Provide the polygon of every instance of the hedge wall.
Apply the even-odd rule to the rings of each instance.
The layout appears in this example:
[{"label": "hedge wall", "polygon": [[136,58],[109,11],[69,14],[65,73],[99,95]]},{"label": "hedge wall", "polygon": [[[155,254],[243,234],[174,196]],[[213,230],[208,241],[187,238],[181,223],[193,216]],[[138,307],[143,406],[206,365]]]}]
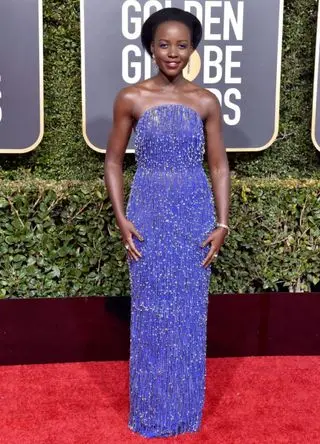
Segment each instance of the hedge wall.
[{"label": "hedge wall", "polygon": [[[99,180],[86,182],[68,181],[53,182],[33,180],[29,182],[9,181],[0,183],[0,297],[45,297],[103,295],[129,295],[129,281],[126,254],[114,219],[110,202],[104,191],[103,182]],[[231,226],[232,230],[212,270],[210,291],[214,293],[247,293],[278,290],[293,291],[316,290],[320,277],[320,181],[276,180],[268,181],[234,180],[232,194]],[[132,178],[132,174],[125,174],[125,195],[127,200]]]},{"label": "hedge wall", "polygon": [[[42,143],[34,152],[17,156],[0,156],[0,178],[17,179],[24,177],[59,180],[90,180],[103,177],[103,155],[95,152],[85,145],[81,132],[80,40],[79,17],[79,0],[44,0],[44,27],[45,135]],[[279,137],[272,147],[260,153],[229,153],[230,164],[236,177],[313,178],[320,178],[320,161],[318,152],[311,143],[310,129],[317,7],[317,0],[285,0],[281,102],[281,123]],[[134,154],[126,154],[125,166],[134,170]]]}]

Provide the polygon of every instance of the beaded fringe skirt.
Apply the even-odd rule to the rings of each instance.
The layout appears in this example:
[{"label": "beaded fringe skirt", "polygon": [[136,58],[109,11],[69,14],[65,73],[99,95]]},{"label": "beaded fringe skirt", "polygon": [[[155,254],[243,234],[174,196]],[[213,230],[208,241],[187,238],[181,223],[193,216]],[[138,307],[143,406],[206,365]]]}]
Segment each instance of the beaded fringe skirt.
[{"label": "beaded fringe skirt", "polygon": [[[130,382],[129,386],[130,408],[128,425],[131,430],[147,437],[166,437],[199,430],[205,396],[207,315],[210,267],[204,268],[201,263],[210,249],[210,244],[203,248],[201,244],[215,227],[215,213],[212,192],[202,165],[199,161],[178,164],[174,154],[166,153],[170,163],[153,165],[151,160],[159,159],[153,149],[154,157],[145,163],[138,149],[138,167],[132,184],[127,210],[127,218],[132,221],[145,240],[141,241],[134,236],[133,241],[143,257],[136,261],[128,258],[131,292],[130,359]],[[158,109],[157,122],[161,122],[169,116],[178,126],[181,121],[181,112],[188,116],[193,133],[200,130],[199,117],[185,108],[170,106]],[[202,155],[202,145],[194,144],[195,155]],[[140,124],[140,138],[142,132],[147,121]],[[184,146],[181,142],[178,150],[183,150]],[[162,153],[166,145],[162,143]]]}]

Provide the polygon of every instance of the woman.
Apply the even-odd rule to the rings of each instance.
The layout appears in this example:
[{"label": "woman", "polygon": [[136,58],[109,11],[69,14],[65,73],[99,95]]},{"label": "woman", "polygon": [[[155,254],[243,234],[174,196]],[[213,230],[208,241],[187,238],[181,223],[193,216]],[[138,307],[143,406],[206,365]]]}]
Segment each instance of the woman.
[{"label": "woman", "polygon": [[[129,429],[147,437],[166,437],[199,430],[205,394],[206,326],[210,265],[217,256],[228,232],[229,191],[230,185],[228,161],[223,143],[220,104],[212,93],[186,80],[182,72],[202,37],[202,25],[195,16],[176,8],[164,8],[150,16],[143,25],[141,35],[142,43],[157,65],[159,72],[154,77],[123,89],[118,93],[114,105],[114,121],[107,148],[105,167],[105,181],[127,253],[131,287],[130,378],[130,400]],[[133,128],[135,132],[135,155],[138,166],[132,185],[127,208],[124,215],[122,165],[125,150]],[[214,196],[201,163],[206,150]]]}]

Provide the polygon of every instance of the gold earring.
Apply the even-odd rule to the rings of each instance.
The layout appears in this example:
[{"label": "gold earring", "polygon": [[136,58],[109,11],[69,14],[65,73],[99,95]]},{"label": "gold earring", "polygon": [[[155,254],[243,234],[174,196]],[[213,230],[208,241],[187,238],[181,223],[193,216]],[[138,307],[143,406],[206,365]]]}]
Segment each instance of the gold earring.
[{"label": "gold earring", "polygon": [[188,62],[187,69],[187,73],[190,74],[190,59]]}]

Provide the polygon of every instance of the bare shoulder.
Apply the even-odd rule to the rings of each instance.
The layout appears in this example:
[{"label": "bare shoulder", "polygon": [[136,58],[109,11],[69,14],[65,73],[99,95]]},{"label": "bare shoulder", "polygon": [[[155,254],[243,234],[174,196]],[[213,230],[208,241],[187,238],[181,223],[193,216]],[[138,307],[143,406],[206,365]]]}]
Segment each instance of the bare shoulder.
[{"label": "bare shoulder", "polygon": [[214,114],[216,115],[220,113],[220,103],[216,95],[207,89],[200,86],[200,85],[190,82],[189,87],[189,91],[191,92],[195,102],[200,105],[202,114],[204,119],[206,119]]},{"label": "bare shoulder", "polygon": [[135,86],[129,86],[125,87],[118,91],[114,101],[114,105],[115,109],[131,110],[132,109],[136,99],[137,93]]},{"label": "bare shoulder", "polygon": [[205,88],[201,88],[201,99],[200,99],[203,106],[204,107],[207,118],[214,115],[216,116],[220,114],[221,109],[219,100],[216,95],[207,89]]},{"label": "bare shoulder", "polygon": [[144,96],[146,92],[152,90],[152,83],[151,79],[147,79],[138,83],[134,85],[130,85],[123,88],[117,93],[114,103],[116,108],[119,108],[129,111],[133,116],[135,112],[135,107],[140,101]]}]

